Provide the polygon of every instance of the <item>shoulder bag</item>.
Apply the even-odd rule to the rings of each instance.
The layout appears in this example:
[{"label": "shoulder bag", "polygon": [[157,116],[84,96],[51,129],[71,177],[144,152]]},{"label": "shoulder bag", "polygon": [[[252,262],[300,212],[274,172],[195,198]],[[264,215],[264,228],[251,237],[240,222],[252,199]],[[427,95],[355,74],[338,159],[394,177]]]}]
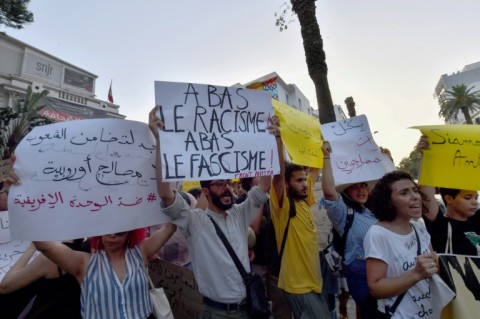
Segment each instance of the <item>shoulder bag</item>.
[{"label": "shoulder bag", "polygon": [[156,288],[153,283],[148,273],[147,268],[144,268],[145,273],[149,281],[150,286],[150,290],[149,292],[151,301],[153,308],[153,313],[156,319],[174,319],[174,317],[167,297],[162,287]]},{"label": "shoulder bag", "polygon": [[264,285],[259,275],[252,272],[248,274],[224,234],[211,216],[208,216],[213,224],[217,234],[223,243],[235,264],[242,277],[246,287],[247,299],[247,306],[248,312],[253,319],[268,319],[270,315],[269,306]]}]

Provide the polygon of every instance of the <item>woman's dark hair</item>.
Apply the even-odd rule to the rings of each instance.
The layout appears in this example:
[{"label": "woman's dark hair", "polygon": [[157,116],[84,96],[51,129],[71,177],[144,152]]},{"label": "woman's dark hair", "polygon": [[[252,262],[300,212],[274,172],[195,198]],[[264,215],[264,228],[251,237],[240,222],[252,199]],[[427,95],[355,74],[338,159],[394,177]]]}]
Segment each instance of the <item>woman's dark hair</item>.
[{"label": "woman's dark hair", "polygon": [[[391,200],[392,190],[391,185],[395,182],[406,179],[411,181],[418,187],[413,178],[409,173],[398,170],[386,174],[377,182],[371,193],[371,200],[369,206],[375,217],[381,221],[390,221],[394,220],[397,214],[396,208],[393,205]],[[420,192],[422,200],[422,209],[423,213],[428,212],[425,203],[426,196]]]},{"label": "woman's dark hair", "polygon": [[202,189],[200,188],[193,188],[189,190],[188,189],[188,193],[189,193],[195,197],[195,199],[199,199],[202,193]]}]

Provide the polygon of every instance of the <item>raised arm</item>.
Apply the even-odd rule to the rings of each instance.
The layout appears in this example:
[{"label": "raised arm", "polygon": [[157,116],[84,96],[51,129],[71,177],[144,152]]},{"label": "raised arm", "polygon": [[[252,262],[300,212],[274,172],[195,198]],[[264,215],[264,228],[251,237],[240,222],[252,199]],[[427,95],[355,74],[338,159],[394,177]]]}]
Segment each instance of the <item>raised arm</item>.
[{"label": "raised arm", "polygon": [[176,230],[178,228],[174,224],[168,223],[163,225],[160,229],[155,232],[149,237],[144,240],[141,244],[140,248],[145,262],[146,263],[151,260],[155,257],[157,253],[170,238]]},{"label": "raised arm", "polygon": [[324,141],[322,148],[324,163],[322,175],[322,187],[324,195],[327,200],[333,200],[335,201],[339,199],[338,194],[335,188],[335,183],[332,169],[331,165],[330,158],[332,151],[331,146],[328,141]]},{"label": "raised arm", "polygon": [[10,269],[4,277],[0,284],[0,294],[7,294],[22,288],[30,284],[39,279],[47,277],[49,271],[53,266],[56,273],[56,266],[52,262],[42,255],[37,256],[33,261],[29,263],[36,250],[34,245],[32,243],[28,248],[12,267]]},{"label": "raised arm", "polygon": [[82,283],[86,273],[88,263],[90,259],[90,254],[84,252],[76,251],[61,243],[57,242],[44,242],[36,241],[38,242],[33,242],[37,250],[38,250],[55,264],[68,273],[76,277],[77,281],[80,283]]},{"label": "raised arm", "polygon": [[279,158],[280,172],[278,175],[274,175],[273,178],[272,184],[278,201],[278,205],[282,205],[283,201],[283,197],[285,185],[285,161],[283,143],[281,139],[281,134],[279,128],[279,122],[277,117],[273,117],[270,123],[269,130],[274,130],[275,140],[276,140],[278,156]]},{"label": "raised arm", "polygon": [[164,124],[161,120],[156,114],[157,110],[157,107],[154,107],[149,114],[149,123],[148,125],[156,140],[156,168],[157,190],[159,195],[163,202],[165,207],[169,206],[174,203],[175,198],[175,194],[172,187],[170,182],[163,182],[162,179],[161,153],[160,149],[160,145],[159,130],[163,130]]},{"label": "raised arm", "polygon": [[[425,196],[424,202],[427,208],[428,212],[423,212],[423,216],[430,221],[434,221],[437,217],[439,209],[439,205],[435,197],[435,187],[420,185],[420,190]],[[423,155],[423,152],[430,149],[428,139],[426,135],[422,135],[416,147],[418,151],[419,151],[421,155],[420,162],[420,167],[421,167]]]}]

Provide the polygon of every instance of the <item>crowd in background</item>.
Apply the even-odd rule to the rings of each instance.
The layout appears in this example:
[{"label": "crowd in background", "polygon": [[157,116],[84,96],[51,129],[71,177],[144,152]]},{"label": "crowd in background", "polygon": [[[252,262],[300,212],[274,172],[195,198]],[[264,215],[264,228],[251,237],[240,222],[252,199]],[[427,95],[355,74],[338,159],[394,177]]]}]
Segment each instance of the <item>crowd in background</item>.
[{"label": "crowd in background", "polygon": [[[441,188],[440,193],[447,210],[443,213],[435,196],[435,187],[419,187],[412,176],[402,171],[391,171],[379,180],[370,180],[344,185],[336,185],[330,160],[333,149],[326,140],[322,146],[324,166],[322,171],[286,162],[277,120],[269,124],[268,131],[276,138],[281,173],[272,177],[244,178],[233,182],[225,179],[202,181],[199,188],[178,190],[170,183],[161,181],[160,138],[163,123],[153,110],[149,115],[149,126],[157,141],[157,187],[162,203],[158,210],[171,217],[171,223],[68,242],[34,242],[19,260],[13,265],[0,284],[1,318],[153,318],[146,269],[150,260],[159,258],[192,270],[203,298],[202,318],[251,318],[247,310],[245,281],[218,236],[218,229],[225,234],[244,268],[260,274],[265,284],[272,318],[337,318],[338,296],[342,295],[341,278],[347,279],[343,291],[348,290],[357,306],[357,318],[373,318],[367,306],[372,299],[377,301],[377,310],[383,313],[393,311],[393,318],[421,318],[420,310],[430,311],[428,318],[440,318],[434,299],[416,297],[428,295],[432,281],[440,281],[436,252],[480,256],[480,217],[477,190],[469,190]],[[311,208],[317,201],[326,211],[334,229],[344,238],[343,267],[341,274],[332,272],[327,268],[318,244],[317,230]],[[5,211],[9,186],[19,182],[13,171],[0,188],[0,208]],[[313,185],[317,181],[322,183],[323,198],[314,198]],[[429,148],[428,140],[423,136],[418,143],[420,153]],[[29,263],[36,249],[42,253]],[[340,317],[345,319],[347,314],[342,310]]]}]

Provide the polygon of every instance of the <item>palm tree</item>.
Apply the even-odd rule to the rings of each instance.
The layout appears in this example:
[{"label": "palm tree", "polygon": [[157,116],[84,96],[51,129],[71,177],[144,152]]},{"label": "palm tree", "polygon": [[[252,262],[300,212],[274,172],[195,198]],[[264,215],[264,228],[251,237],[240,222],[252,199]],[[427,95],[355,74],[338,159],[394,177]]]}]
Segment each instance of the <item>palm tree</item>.
[{"label": "palm tree", "polygon": [[440,106],[439,116],[444,118],[447,122],[453,119],[458,120],[458,116],[459,112],[462,112],[465,118],[467,124],[473,124],[471,114],[476,112],[476,111],[480,110],[480,91],[472,91],[473,87],[468,88],[466,84],[462,84],[458,85],[452,86],[451,90],[446,90],[446,98],[442,102]]},{"label": "palm tree", "polygon": [[5,159],[9,158],[20,141],[30,132],[33,127],[53,123],[51,119],[45,117],[39,114],[39,111],[45,107],[45,105],[38,105],[48,94],[48,89],[38,93],[32,93],[32,86],[29,86],[25,96],[20,98],[16,98],[15,104],[13,108],[7,108],[2,110],[2,119],[0,122],[0,159]]},{"label": "palm tree", "polygon": [[344,102],[346,105],[348,112],[349,117],[355,117],[356,115],[355,103],[353,97],[347,97],[344,101]]},{"label": "palm tree", "polygon": [[316,9],[315,0],[290,0],[291,7],[285,3],[282,7],[286,7],[276,19],[276,25],[280,27],[280,31],[285,30],[291,21],[285,18],[289,9],[297,15],[300,24],[307,66],[309,74],[314,84],[315,88],[319,114],[319,120],[322,124],[336,121],[333,102],[327,77],[328,69],[326,62],[326,56],[323,47],[323,40],[321,36],[320,29],[316,17]]}]

